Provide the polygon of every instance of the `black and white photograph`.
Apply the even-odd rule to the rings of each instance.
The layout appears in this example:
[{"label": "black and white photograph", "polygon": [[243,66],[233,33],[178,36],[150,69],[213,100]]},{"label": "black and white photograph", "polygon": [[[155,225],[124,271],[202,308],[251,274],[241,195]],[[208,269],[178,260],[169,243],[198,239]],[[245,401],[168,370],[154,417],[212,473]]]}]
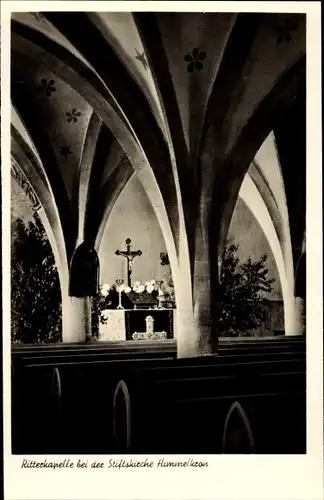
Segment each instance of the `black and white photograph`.
[{"label": "black and white photograph", "polygon": [[44,11],[11,10],[10,22],[10,165],[2,164],[10,173],[10,233],[7,240],[10,247],[10,331],[10,430],[11,454],[23,458],[22,468],[33,467],[34,456],[48,463],[56,456],[72,460],[94,455],[113,463],[123,457],[123,468],[156,455],[155,468],[186,467],[188,474],[205,467],[213,455],[306,455],[308,450],[307,373],[309,335],[323,334],[306,328],[308,225],[306,198],[308,178],[307,131],[307,66],[310,55],[306,39],[307,14],[303,11],[277,12],[148,10],[58,10],[44,4]]}]

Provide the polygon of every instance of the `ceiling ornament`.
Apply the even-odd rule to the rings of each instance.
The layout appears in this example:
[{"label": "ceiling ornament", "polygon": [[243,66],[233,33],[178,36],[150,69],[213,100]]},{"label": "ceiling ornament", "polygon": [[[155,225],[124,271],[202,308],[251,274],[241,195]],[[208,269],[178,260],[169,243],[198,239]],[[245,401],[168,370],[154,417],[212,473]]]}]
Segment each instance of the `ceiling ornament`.
[{"label": "ceiling ornament", "polygon": [[293,32],[297,30],[298,28],[298,24],[295,20],[291,19],[286,19],[282,24],[277,26],[276,28],[277,38],[277,44],[282,44],[283,42],[288,43],[293,40]]},{"label": "ceiling ornament", "polygon": [[44,78],[41,81],[41,83],[40,90],[44,92],[46,96],[51,97],[52,93],[56,92],[56,87],[53,85],[55,84],[54,80],[48,80]]},{"label": "ceiling ornament", "polygon": [[68,145],[66,146],[62,146],[59,151],[61,156],[67,159],[72,153],[72,151],[71,151],[69,146]]},{"label": "ceiling ornament", "polygon": [[17,162],[13,160],[11,164],[11,174],[18,184],[23,190],[29,199],[32,205],[32,209],[36,211],[40,209],[41,207],[39,200],[36,194],[29,181],[23,172],[20,168]]},{"label": "ceiling ornament", "polygon": [[72,108],[72,110],[65,113],[66,117],[66,121],[69,123],[75,123],[77,122],[79,117],[81,116],[81,112],[76,110],[75,108]]},{"label": "ceiling ornament", "polygon": [[200,51],[200,49],[198,48],[194,48],[191,54],[187,54],[184,56],[184,60],[188,63],[187,70],[190,74],[191,73],[196,69],[196,70],[200,70],[204,67],[202,61],[205,60],[206,56],[206,52]]},{"label": "ceiling ornament", "polygon": [[144,70],[146,70],[148,66],[148,64],[146,60],[144,51],[141,53],[138,52],[136,48],[135,50],[137,54],[134,58],[141,62],[144,68]]}]

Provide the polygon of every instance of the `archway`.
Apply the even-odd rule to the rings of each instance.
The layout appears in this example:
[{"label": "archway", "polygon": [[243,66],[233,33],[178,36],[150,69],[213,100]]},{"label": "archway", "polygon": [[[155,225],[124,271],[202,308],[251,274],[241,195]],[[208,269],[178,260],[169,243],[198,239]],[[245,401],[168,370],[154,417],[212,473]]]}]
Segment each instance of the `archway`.
[{"label": "archway", "polygon": [[[84,106],[93,113],[92,126],[98,134],[97,145],[90,144],[89,135],[85,141],[87,151],[82,158],[78,188],[72,193],[70,214],[65,218],[64,207],[69,205],[65,197],[56,195],[67,253],[70,258],[75,248],[74,239],[90,236],[90,240],[100,240],[102,230],[118,194],[134,169],[141,182],[159,220],[172,268],[178,301],[177,318],[179,329],[178,345],[180,356],[212,351],[210,329],[213,313],[213,301],[217,293],[217,263],[222,251],[233,209],[246,172],[257,150],[291,101],[305,74],[304,25],[302,21],[293,44],[279,58],[273,29],[281,16],[235,15],[227,26],[228,19],[221,16],[203,16],[209,27],[207,39],[212,34],[214,21],[225,28],[217,43],[220,56],[217,62],[203,52],[205,70],[189,77],[190,69],[183,65],[183,54],[168,65],[175,55],[164,39],[163,19],[157,19],[156,45],[152,43],[153,34],[144,29],[145,16],[134,16],[132,27],[142,45],[160,113],[157,118],[143,89],[127,70],[127,61],[120,58],[103,25],[95,26],[94,17],[83,13],[72,13],[67,16],[56,13],[45,13],[44,18],[55,30],[67,39],[63,43],[18,22],[13,22],[12,48],[17,63],[27,57],[31,64],[42,62],[49,71],[82,98]],[[129,166],[115,170],[113,176],[103,190],[98,189],[103,165],[88,163],[86,153],[105,148],[105,137],[111,142],[115,138],[128,159]],[[184,136],[189,132],[183,129],[178,117],[187,111],[194,119],[196,104],[177,101],[177,82],[185,80],[193,98],[195,88],[203,92],[201,127],[187,151]],[[33,126],[31,118],[33,110],[26,99],[20,99],[19,70],[14,81],[14,97],[26,116],[44,156],[46,148],[42,147],[42,131]],[[250,62],[262,60],[266,71],[266,81],[260,81],[258,67]],[[83,36],[71,29],[71,20],[82,27]],[[190,30],[191,25],[184,16],[181,22],[182,30]],[[202,35],[206,30],[197,30],[198,39],[207,42]],[[94,213],[99,217],[95,225],[89,224]],[[158,52],[161,68],[152,60]],[[93,41],[91,48],[85,40],[84,33]],[[173,79],[177,70],[183,80]],[[197,76],[210,75],[206,89],[206,79]],[[97,56],[106,53],[106,62]],[[56,165],[49,164],[53,174]],[[133,57],[130,52],[131,64],[135,67]],[[194,26],[200,20],[196,15]],[[76,200],[83,202],[77,208]],[[210,282],[215,275],[215,283]]]},{"label": "archway", "polygon": [[240,191],[239,196],[246,204],[260,226],[269,245],[270,250],[274,258],[279,277],[284,306],[285,330],[287,334],[295,332],[295,325],[294,302],[293,291],[287,275],[283,252],[272,220],[265,203],[252,180],[250,176],[247,174],[242,184]]},{"label": "archway", "polygon": [[[122,285],[128,289],[128,264],[125,258],[116,251],[126,251],[126,240],[130,239],[131,250],[140,254],[132,260],[131,288],[139,293],[139,287],[144,288],[141,293],[150,293],[153,298],[147,296],[147,300],[152,300],[151,311],[146,312],[146,315],[154,314],[154,332],[165,331],[168,339],[175,338],[176,334],[176,298],[173,274],[168,256],[166,243],[157,218],[152,206],[136,174],[134,172],[122,189],[117,185],[116,200],[109,210],[106,223],[102,230],[98,252],[101,264],[101,274],[100,281],[105,300],[100,300],[100,307],[109,310],[104,312],[105,320],[104,324],[99,324],[100,340],[122,340],[129,339],[130,329],[133,325],[133,319],[129,325],[127,317],[134,317],[134,312],[130,314],[132,306],[127,297],[123,295],[122,302],[126,312],[115,311],[118,305],[118,298],[115,293],[118,280],[123,279]],[[145,333],[146,326],[143,317],[137,325]],[[153,310],[158,306],[158,297],[163,308],[159,312]],[[113,318],[115,318],[116,326],[112,327]],[[139,318],[142,314],[136,314]]]},{"label": "archway", "polygon": [[[259,105],[237,139],[226,159],[220,162],[221,166],[214,180],[214,186],[209,218],[209,229],[214,236],[209,243],[210,274],[213,280],[211,284],[211,294],[213,302],[217,302],[218,256],[222,256],[224,249],[229,225],[239,192],[248,169],[261,146],[286,109],[293,104],[294,94],[305,82],[305,58],[302,57],[284,74],[274,87]],[[217,336],[215,329],[212,336]],[[215,220],[219,227],[215,227]]]},{"label": "archway", "polygon": [[[139,178],[148,196],[158,218],[165,240],[174,278],[174,284],[179,299],[177,311],[178,343],[180,352],[193,354],[196,350],[195,344],[196,334],[189,333],[193,330],[192,311],[191,280],[188,250],[183,218],[179,229],[179,218],[178,211],[180,201],[170,183],[174,175],[164,175],[166,167],[169,163],[168,154],[164,144],[160,147],[156,147],[157,135],[152,143],[148,143],[145,151],[129,125],[118,105],[107,88],[94,74],[90,76],[87,68],[87,80],[82,75],[85,70],[84,65],[73,56],[53,42],[48,43],[43,36],[38,34],[36,43],[29,41],[28,36],[34,37],[27,28],[21,29],[14,25],[19,34],[14,34],[12,41],[14,53],[21,54],[36,62],[43,58],[45,64],[55,75],[68,83],[78,94],[83,96],[96,113],[115,137],[126,154]],[[62,60],[67,59],[69,66],[62,64]],[[162,191],[168,200],[165,204]],[[46,51],[40,46],[45,43]],[[148,123],[147,130],[151,130]]]}]

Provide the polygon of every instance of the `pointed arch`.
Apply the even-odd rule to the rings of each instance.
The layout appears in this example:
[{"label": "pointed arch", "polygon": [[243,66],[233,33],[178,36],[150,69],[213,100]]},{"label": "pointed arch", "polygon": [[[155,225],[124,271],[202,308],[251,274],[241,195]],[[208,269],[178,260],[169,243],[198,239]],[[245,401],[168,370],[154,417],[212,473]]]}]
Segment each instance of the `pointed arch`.
[{"label": "pointed arch", "polygon": [[74,197],[77,201],[78,211],[78,244],[85,240],[85,228],[86,210],[91,174],[91,170],[96,147],[102,123],[99,117],[94,113],[92,113],[86,133],[79,165],[79,172],[75,188],[76,193]]},{"label": "pointed arch", "polygon": [[12,157],[17,165],[22,171],[28,180],[39,201],[41,208],[37,211],[42,222],[49,240],[52,249],[60,280],[62,295],[68,282],[68,258],[65,245],[65,240],[61,221],[55,199],[43,165],[39,161],[16,129],[12,125],[11,151]]},{"label": "pointed arch", "polygon": [[[12,50],[31,60],[43,59],[44,63],[55,74],[69,85],[87,101],[94,111],[112,132],[125,152],[138,176],[150,200],[159,221],[168,249],[171,264],[175,271],[174,275],[177,275],[178,260],[175,241],[171,227],[166,204],[170,207],[171,203],[164,199],[154,172],[143,149],[139,144],[118,110],[104,84],[93,74],[89,75],[89,69],[83,67],[82,63],[53,41],[48,42],[45,36],[37,34],[37,40],[34,40],[34,33],[27,33],[33,40],[45,45],[49,52],[38,45],[16,33],[16,26],[12,38]],[[171,216],[171,222],[177,223],[177,216]]]},{"label": "pointed arch", "polygon": [[102,238],[112,210],[119,196],[134,173],[134,172],[128,160],[121,163],[117,169],[112,174],[101,189],[99,195],[102,199],[101,206],[104,208],[100,218],[100,225],[96,232],[97,236],[96,237],[95,248],[98,250],[100,246]]},{"label": "pointed arch", "polygon": [[120,380],[116,387],[113,398],[113,432],[114,446],[118,449],[114,451],[117,451],[122,453],[126,453],[130,452],[131,444],[131,401],[127,385],[124,380]]},{"label": "pointed arch", "polygon": [[258,222],[269,244],[271,250],[274,257],[279,276],[284,304],[285,328],[286,334],[295,333],[295,312],[294,307],[293,280],[292,257],[288,262],[284,257],[284,252],[279,239],[272,219],[267,208],[266,204],[251,177],[247,174],[244,179],[241,187],[239,195],[251,211],[255,218]]},{"label": "pointed arch", "polygon": [[[170,159],[170,153],[162,132],[158,125],[147,101],[143,93],[136,83],[130,76],[123,64],[86,13],[75,12],[63,15],[59,13],[49,12],[44,14],[55,27],[67,38],[92,66],[105,84],[118,108],[120,113],[127,122],[130,130],[145,154],[153,172],[164,200],[174,240],[177,247],[179,242],[179,215],[174,218],[174,210],[178,210],[178,203],[174,175]],[[70,28],[74,25],[79,26],[78,31]],[[100,57],[104,52],[105,58]],[[91,45],[87,41],[91,39]]]},{"label": "pointed arch", "polygon": [[[254,453],[255,445],[255,441],[250,422],[241,404],[236,400],[230,407],[226,416],[224,424],[223,439],[223,446],[222,444],[223,453],[233,453],[233,444],[234,444],[236,453]],[[230,440],[230,432],[229,430],[231,421],[236,417],[238,424],[235,429],[238,433],[238,441],[237,441],[231,445]],[[245,441],[247,437],[247,449],[244,451],[240,450],[240,439]]]},{"label": "pointed arch", "polygon": [[[39,33],[35,35],[32,30],[18,28],[14,26],[12,36],[12,49],[14,54],[22,55],[29,61],[37,61],[41,59],[51,72],[71,86],[79,95],[83,97],[102,121],[113,134],[128,158],[142,185],[150,201],[160,226],[164,239],[169,257],[176,294],[178,298],[176,315],[177,319],[178,355],[194,355],[196,351],[195,343],[196,335],[194,330],[192,305],[190,268],[186,246],[186,234],[178,231],[179,221],[178,201],[175,194],[173,174],[171,170],[165,171],[165,165],[168,165],[169,155],[167,145],[153,134],[146,138],[147,151],[145,150],[124,116],[121,110],[105,84],[99,77],[68,51]],[[143,115],[141,109],[138,115]],[[151,131],[149,126],[146,130]],[[151,137],[152,141],[147,140]]]},{"label": "pointed arch", "polygon": [[266,138],[291,104],[298,89],[305,83],[306,59],[303,55],[280,79],[264,100],[260,104],[248,123],[242,131],[226,160],[222,162],[214,180],[213,191],[209,217],[209,230],[213,237],[209,242],[210,272],[212,279],[211,285],[212,289],[211,295],[213,301],[216,301],[218,284],[218,257],[223,255],[230,222],[242,182],[255,155]]}]

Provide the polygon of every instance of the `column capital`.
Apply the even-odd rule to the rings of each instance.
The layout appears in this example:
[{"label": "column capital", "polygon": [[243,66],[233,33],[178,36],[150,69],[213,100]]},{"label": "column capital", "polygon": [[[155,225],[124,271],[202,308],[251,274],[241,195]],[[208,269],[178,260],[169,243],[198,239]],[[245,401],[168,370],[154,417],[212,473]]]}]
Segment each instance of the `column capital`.
[{"label": "column capital", "polygon": [[69,295],[75,297],[89,297],[97,295],[99,291],[99,260],[98,255],[94,247],[89,243],[85,241],[79,245],[73,254],[70,265],[70,272]]}]

